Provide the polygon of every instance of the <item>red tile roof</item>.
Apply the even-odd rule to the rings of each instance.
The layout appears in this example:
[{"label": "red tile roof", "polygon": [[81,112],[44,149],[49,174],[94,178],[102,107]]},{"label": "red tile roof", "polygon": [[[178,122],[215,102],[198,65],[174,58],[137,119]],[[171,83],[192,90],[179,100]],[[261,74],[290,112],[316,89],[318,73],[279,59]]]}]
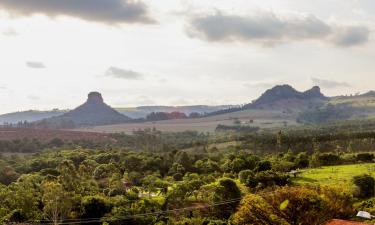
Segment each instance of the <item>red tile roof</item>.
[{"label": "red tile roof", "polygon": [[332,220],[326,223],[326,225],[368,225],[370,224],[366,224],[364,223],[351,221],[339,220],[333,219],[335,220]]}]

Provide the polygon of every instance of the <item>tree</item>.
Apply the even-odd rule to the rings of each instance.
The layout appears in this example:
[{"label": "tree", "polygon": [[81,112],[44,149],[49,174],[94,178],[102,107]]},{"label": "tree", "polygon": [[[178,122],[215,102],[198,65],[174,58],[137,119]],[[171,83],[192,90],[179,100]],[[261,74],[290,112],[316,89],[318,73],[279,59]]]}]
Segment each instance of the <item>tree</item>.
[{"label": "tree", "polygon": [[272,224],[279,225],[298,225],[302,224],[315,225],[319,225],[333,218],[347,218],[354,213],[352,205],[351,196],[339,189],[325,188],[289,187],[278,188],[273,191],[264,192],[259,195],[250,194],[245,197],[236,213],[231,217],[231,223],[235,225],[243,225],[247,224],[264,225]]},{"label": "tree", "polygon": [[369,175],[365,174],[361,175],[353,177],[353,183],[357,186],[358,190],[358,196],[362,198],[373,197],[374,195],[375,189],[375,179]]},{"label": "tree", "polygon": [[88,196],[83,198],[81,204],[83,211],[82,218],[99,218],[103,217],[106,213],[110,211],[110,207],[107,201],[104,197],[98,196]]},{"label": "tree", "polygon": [[242,201],[238,211],[235,213],[231,219],[231,224],[236,225],[246,225],[250,224],[259,225],[266,225],[270,224],[275,225],[290,225],[289,223],[278,215],[276,210],[265,200],[259,195],[249,194]]},{"label": "tree", "polygon": [[263,161],[258,162],[256,169],[255,169],[257,172],[268,171],[272,169],[272,165],[270,161],[265,160]]},{"label": "tree", "polygon": [[237,206],[241,197],[241,192],[236,183],[232,179],[226,178],[222,178],[214,185],[214,189],[211,198],[212,203],[216,204],[217,203],[228,201],[232,201],[233,202],[227,204],[221,205],[214,207],[214,212],[215,216],[219,218],[228,219],[232,213],[233,213]]},{"label": "tree", "polygon": [[19,176],[19,175],[11,166],[1,165],[1,161],[0,164],[0,183],[7,185],[8,185],[13,182],[16,181]]},{"label": "tree", "polygon": [[68,217],[73,205],[72,196],[71,194],[65,191],[62,185],[56,182],[46,182],[42,184],[43,197],[42,195],[43,210],[46,217],[52,221],[54,225],[58,225],[61,222]]}]

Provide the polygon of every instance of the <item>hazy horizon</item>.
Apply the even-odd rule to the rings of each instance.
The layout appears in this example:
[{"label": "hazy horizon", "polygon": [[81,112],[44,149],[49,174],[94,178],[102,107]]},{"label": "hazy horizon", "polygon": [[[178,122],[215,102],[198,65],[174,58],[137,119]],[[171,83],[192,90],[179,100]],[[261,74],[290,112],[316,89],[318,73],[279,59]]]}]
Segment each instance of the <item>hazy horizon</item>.
[{"label": "hazy horizon", "polygon": [[0,0],[0,46],[1,50],[0,87],[1,114],[32,109],[48,110],[53,108],[72,109],[85,101],[89,91],[100,91],[107,103],[114,107],[130,107],[146,105],[217,105],[240,104],[251,102],[267,89],[279,84],[289,84],[301,92],[316,85],[321,87],[323,93],[329,96],[363,93],[373,89],[375,45],[373,35],[375,16],[375,2],[370,0],[324,1],[290,0],[280,1],[272,0],[202,1],[146,0],[142,1],[118,0],[103,1],[80,0],[80,7],[76,7],[70,0],[62,3],[57,0],[42,1],[38,0]]},{"label": "hazy horizon", "polygon": [[[247,102],[235,103],[228,102],[227,104],[219,104],[215,105],[203,104],[192,104],[178,105],[174,105],[170,104],[170,105],[165,104],[165,105],[154,103],[155,104],[144,105],[140,105],[124,106],[118,105],[114,106],[107,102],[105,97],[106,96],[101,93],[103,97],[104,102],[108,104],[114,108],[121,109],[129,108],[146,107],[176,107],[197,106],[222,106],[227,105],[238,106],[250,103],[255,100],[259,97],[267,90],[270,90],[267,88],[259,94],[259,95],[253,99],[249,99]],[[43,111],[64,110],[71,110],[79,106],[79,105],[84,103],[87,99],[87,94],[86,97],[82,97],[82,101],[77,105],[73,106],[70,108],[38,108],[36,107],[23,110],[19,110],[7,112],[1,112],[1,109],[0,111],[0,115],[2,114],[6,114],[10,113],[28,111],[30,110],[35,111]],[[352,95],[349,93],[347,94],[340,95],[334,96],[330,96],[324,95],[327,97],[332,97],[345,96]],[[280,85],[289,85],[287,84],[275,84],[273,87]],[[302,90],[296,89],[296,90],[302,92],[307,90]],[[356,94],[351,94],[353,95],[361,93],[355,93]],[[364,92],[360,94],[362,94],[366,93]],[[93,91],[91,92],[95,92],[97,91]]]}]

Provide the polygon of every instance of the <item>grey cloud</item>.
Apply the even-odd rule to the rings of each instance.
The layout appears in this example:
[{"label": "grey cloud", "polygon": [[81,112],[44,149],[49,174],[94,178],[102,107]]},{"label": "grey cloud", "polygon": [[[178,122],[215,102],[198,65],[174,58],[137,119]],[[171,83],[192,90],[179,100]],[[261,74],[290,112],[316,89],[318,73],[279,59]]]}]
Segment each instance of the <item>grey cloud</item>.
[{"label": "grey cloud", "polygon": [[26,62],[26,65],[31,68],[38,69],[44,69],[45,67],[45,66],[42,62],[32,61],[28,61],[30,62]]},{"label": "grey cloud", "polygon": [[208,41],[219,42],[246,41],[271,46],[278,43],[291,41],[308,40],[318,40],[332,43],[339,46],[352,46],[365,43],[368,40],[369,32],[366,28],[357,26],[347,27],[343,26],[339,28],[328,24],[312,15],[306,16],[294,16],[284,17],[278,16],[272,13],[261,13],[251,16],[226,15],[220,12],[214,14],[201,16],[195,16],[190,19],[190,25],[187,30],[187,34],[191,37],[199,38]]},{"label": "grey cloud", "polygon": [[15,15],[28,16],[35,14],[43,14],[51,17],[62,16],[69,16],[79,18],[85,20],[111,24],[128,23],[149,23],[154,21],[148,16],[148,8],[144,3],[134,0],[0,0],[0,7]]},{"label": "grey cloud", "polygon": [[350,87],[351,85],[345,82],[339,82],[331,80],[323,79],[312,77],[311,79],[314,85],[319,86],[325,88],[331,88],[346,87]]},{"label": "grey cloud", "polygon": [[142,74],[131,70],[128,70],[116,67],[111,67],[106,71],[105,75],[109,77],[119,78],[123,79],[134,80],[140,79],[144,76]]},{"label": "grey cloud", "polygon": [[40,100],[40,97],[35,95],[28,95],[27,97],[28,99],[33,101]]},{"label": "grey cloud", "polygon": [[368,42],[370,33],[370,31],[367,27],[359,26],[348,26],[350,27],[346,27],[338,28],[334,35],[333,40],[332,38],[333,43],[334,43],[339,46],[347,47],[364,44],[364,43]]}]

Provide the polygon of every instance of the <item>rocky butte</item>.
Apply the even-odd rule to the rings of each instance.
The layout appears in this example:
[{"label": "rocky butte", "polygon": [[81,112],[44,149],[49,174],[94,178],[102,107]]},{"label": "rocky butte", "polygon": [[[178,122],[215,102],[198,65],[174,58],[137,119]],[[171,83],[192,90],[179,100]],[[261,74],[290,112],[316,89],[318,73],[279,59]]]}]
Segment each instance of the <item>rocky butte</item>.
[{"label": "rocky butte", "polygon": [[83,104],[72,110],[60,116],[49,119],[52,120],[69,121],[74,123],[75,126],[94,125],[116,124],[125,122],[129,120],[129,118],[122,114],[118,112],[114,109],[105,103],[102,96],[99,92],[92,92],[88,94],[87,101]]}]

